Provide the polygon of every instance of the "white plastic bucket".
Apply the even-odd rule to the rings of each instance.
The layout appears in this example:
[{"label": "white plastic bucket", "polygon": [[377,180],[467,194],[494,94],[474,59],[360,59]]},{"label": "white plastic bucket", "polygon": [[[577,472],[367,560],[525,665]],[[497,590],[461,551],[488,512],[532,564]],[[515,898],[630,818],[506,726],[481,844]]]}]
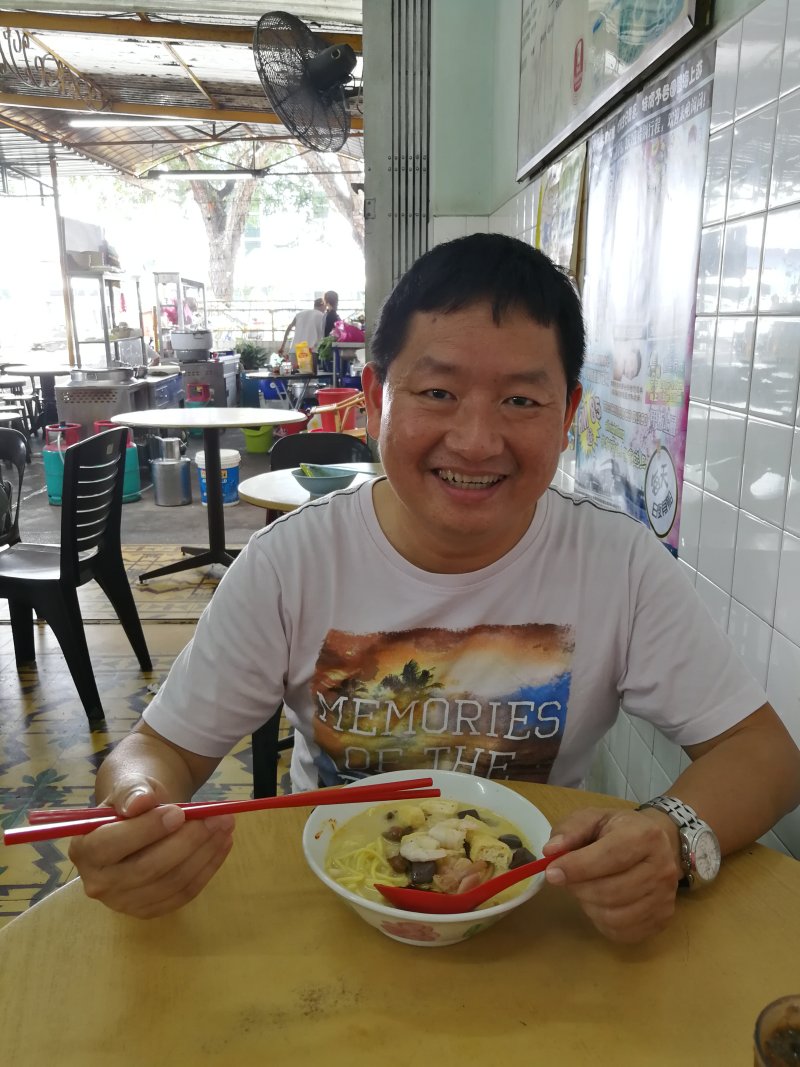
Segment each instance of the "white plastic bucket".
[{"label": "white plastic bucket", "polygon": [[[238,504],[239,468],[241,457],[239,451],[231,449],[220,449],[220,459],[223,505],[228,506]],[[202,505],[207,506],[207,495],[205,459],[203,450],[197,452],[195,459],[197,466],[200,492]]]}]

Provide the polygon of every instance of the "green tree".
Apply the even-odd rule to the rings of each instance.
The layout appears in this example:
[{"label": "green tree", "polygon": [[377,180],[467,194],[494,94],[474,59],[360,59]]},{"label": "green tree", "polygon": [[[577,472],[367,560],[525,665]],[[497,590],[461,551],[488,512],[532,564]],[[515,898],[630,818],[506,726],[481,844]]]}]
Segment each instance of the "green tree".
[{"label": "green tree", "polygon": [[186,186],[176,182],[177,195],[185,195],[187,186],[200,210],[208,239],[210,287],[217,299],[227,302],[233,300],[235,263],[250,212],[255,206],[266,216],[278,210],[295,212],[299,225],[323,215],[330,205],[350,221],[355,239],[363,251],[364,241],[363,198],[352,187],[352,175],[341,173],[362,166],[358,162],[339,156],[322,156],[312,152],[298,152],[293,146],[283,143],[264,143],[252,145],[221,146],[205,153],[186,153],[173,169],[219,169],[229,165],[252,169],[276,168],[276,174],[253,180],[187,181]]},{"label": "green tree", "polygon": [[363,162],[347,155],[320,154],[304,150],[288,142],[259,140],[215,145],[191,151],[184,150],[158,162],[159,169],[186,170],[217,170],[231,168],[266,170],[262,178],[247,180],[190,180],[156,184],[149,181],[131,179],[97,180],[98,215],[113,218],[122,210],[144,209],[156,197],[168,197],[183,209],[193,202],[200,213],[209,247],[209,287],[216,299],[229,303],[234,297],[236,260],[249,219],[289,211],[295,215],[299,229],[312,220],[323,218],[331,208],[341,213],[351,224],[354,240],[364,250],[363,194],[352,187],[363,184]]}]

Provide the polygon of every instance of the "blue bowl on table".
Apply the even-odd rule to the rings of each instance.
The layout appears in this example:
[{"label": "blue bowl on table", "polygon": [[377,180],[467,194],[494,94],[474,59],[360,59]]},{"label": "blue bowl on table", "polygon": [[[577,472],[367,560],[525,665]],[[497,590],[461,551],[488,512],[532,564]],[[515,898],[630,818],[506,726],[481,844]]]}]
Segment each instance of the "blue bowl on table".
[{"label": "blue bowl on table", "polygon": [[357,472],[333,468],[327,468],[331,473],[312,476],[306,476],[300,468],[293,468],[291,473],[300,486],[308,492],[312,497],[324,495],[349,486],[356,476]]}]

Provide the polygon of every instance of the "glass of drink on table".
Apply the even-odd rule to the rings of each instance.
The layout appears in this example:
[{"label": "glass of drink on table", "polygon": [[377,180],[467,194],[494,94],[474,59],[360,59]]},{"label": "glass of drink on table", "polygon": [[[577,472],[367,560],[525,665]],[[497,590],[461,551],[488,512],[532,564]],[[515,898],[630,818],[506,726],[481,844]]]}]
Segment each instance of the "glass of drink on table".
[{"label": "glass of drink on table", "polygon": [[768,1004],[759,1015],[755,1025],[754,1044],[755,1050],[754,1067],[795,1067],[800,1064],[800,993],[783,997]]}]

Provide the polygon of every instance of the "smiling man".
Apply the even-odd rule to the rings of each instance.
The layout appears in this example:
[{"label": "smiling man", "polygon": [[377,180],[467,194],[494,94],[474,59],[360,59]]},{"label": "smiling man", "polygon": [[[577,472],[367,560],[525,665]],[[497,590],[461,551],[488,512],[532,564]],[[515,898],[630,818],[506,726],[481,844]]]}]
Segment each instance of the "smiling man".
[{"label": "smiling man", "polygon": [[[166,913],[197,895],[231,848],[232,819],[185,823],[181,810],[168,802],[189,799],[235,743],[261,725],[281,701],[297,733],[292,761],[293,788],[307,789],[400,768],[438,769],[580,787],[599,739],[613,726],[621,705],[683,747],[693,761],[668,790],[640,810],[585,809],[557,828],[548,849],[569,851],[548,867],[547,880],[572,892],[600,931],[614,939],[633,942],[661,929],[673,913],[679,880],[698,888],[714,881],[721,855],[750,843],[800,801],[800,752],[673,559],[650,531],[629,517],[563,496],[550,487],[580,396],[584,338],[580,302],[568,278],[539,252],[509,237],[477,234],[436,248],[422,257],[400,281],[382,310],[363,377],[370,432],[379,442],[386,477],[311,502],[255,535],[227,574],[142,722],[117,747],[98,773],[97,794],[133,818],[75,840],[70,851],[88,892],[114,908],[144,917]],[[226,671],[217,668],[219,642],[226,642]]]}]

